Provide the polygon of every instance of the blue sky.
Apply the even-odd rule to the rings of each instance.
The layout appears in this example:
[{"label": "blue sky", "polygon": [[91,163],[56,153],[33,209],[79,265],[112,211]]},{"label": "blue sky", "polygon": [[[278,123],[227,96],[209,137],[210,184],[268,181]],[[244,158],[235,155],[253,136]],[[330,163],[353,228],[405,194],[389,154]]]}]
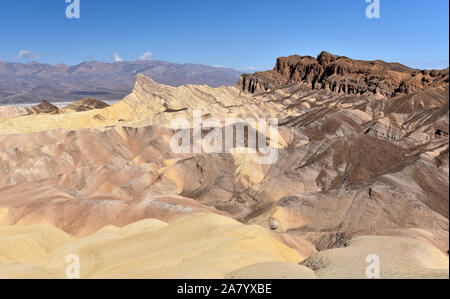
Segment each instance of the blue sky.
[{"label": "blue sky", "polygon": [[365,11],[368,4],[363,0],[168,0],[161,1],[145,0],[81,0],[81,19],[67,19],[65,13],[67,3],[63,0],[0,0],[0,60],[22,62],[36,61],[53,64],[64,63],[72,65],[88,60],[112,61],[116,52],[116,59],[136,60],[148,51],[147,58],[183,63],[195,63],[224,66],[247,71],[273,68],[276,57],[294,54],[315,56],[323,50],[359,59],[380,59],[388,61],[397,61],[418,68],[448,68],[449,44],[449,0],[381,0],[381,19],[367,19]]}]

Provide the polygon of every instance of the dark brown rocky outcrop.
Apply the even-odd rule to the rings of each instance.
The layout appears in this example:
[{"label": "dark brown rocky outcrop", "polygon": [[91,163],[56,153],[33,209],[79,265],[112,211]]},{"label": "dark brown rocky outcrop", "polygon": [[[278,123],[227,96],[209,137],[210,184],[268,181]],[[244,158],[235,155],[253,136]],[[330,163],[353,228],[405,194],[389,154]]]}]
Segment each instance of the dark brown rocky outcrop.
[{"label": "dark brown rocky outcrop", "polygon": [[255,93],[270,91],[292,83],[304,83],[306,87],[312,90],[324,89],[347,94],[377,94],[388,98],[398,94],[409,94],[427,88],[441,88],[449,82],[449,68],[442,70],[416,70],[397,63],[388,63],[380,60],[372,61],[355,60],[342,56],[334,55],[323,51],[317,58],[309,56],[300,56],[296,55],[278,58],[274,69],[269,71],[242,75],[237,85],[241,89],[246,92]]},{"label": "dark brown rocky outcrop", "polygon": [[75,102],[65,107],[65,109],[68,109],[73,110],[79,112],[92,110],[97,109],[103,109],[107,107],[109,107],[109,105],[95,98],[85,98],[83,99]]},{"label": "dark brown rocky outcrop", "polygon": [[49,102],[45,100],[43,100],[41,104],[27,108],[28,113],[31,114],[57,114],[58,112],[58,108]]}]

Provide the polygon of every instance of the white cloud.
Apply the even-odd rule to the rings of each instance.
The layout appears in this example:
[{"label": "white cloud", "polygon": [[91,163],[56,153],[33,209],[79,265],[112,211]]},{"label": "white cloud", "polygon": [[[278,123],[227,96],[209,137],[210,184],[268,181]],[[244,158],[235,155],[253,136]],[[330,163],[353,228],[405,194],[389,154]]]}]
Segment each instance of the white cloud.
[{"label": "white cloud", "polygon": [[221,65],[213,65],[213,67],[220,68],[227,68],[225,66]]},{"label": "white cloud", "polygon": [[115,62],[122,62],[123,60],[118,53],[114,53],[112,57],[112,60]]},{"label": "white cloud", "polygon": [[271,68],[266,67],[262,67],[246,66],[248,67],[237,68],[237,70],[245,72],[252,72],[263,71]]},{"label": "white cloud", "polygon": [[32,51],[26,50],[20,50],[18,54],[14,59],[17,60],[24,59],[28,60],[33,59],[38,59],[42,56],[40,54],[31,52]]},{"label": "white cloud", "polygon": [[145,61],[151,60],[153,59],[153,55],[152,52],[146,52],[140,56],[138,60]]}]

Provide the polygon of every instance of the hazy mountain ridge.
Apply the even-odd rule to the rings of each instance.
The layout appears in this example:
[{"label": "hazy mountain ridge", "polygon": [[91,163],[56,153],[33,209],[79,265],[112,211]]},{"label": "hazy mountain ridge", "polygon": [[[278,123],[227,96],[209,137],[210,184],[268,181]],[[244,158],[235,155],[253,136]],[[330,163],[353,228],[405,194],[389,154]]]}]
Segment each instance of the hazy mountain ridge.
[{"label": "hazy mountain ridge", "polygon": [[26,64],[5,62],[0,62],[0,104],[34,103],[38,103],[45,99],[52,102],[75,101],[87,97],[98,97],[104,100],[120,100],[132,91],[137,74],[142,73],[150,77],[159,83],[174,86],[180,86],[185,84],[208,85],[212,87],[225,86],[231,86],[235,84],[241,73],[237,70],[194,64],[180,64],[154,60],[156,61],[140,61],[107,63],[95,61],[86,62],[73,66],[68,66],[64,64],[52,65],[31,62]]}]

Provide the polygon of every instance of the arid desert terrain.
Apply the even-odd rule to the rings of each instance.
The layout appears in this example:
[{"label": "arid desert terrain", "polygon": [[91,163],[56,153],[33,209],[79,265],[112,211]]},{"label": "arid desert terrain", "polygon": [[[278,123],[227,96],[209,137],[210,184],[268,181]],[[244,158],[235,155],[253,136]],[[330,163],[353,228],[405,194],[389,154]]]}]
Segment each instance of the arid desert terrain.
[{"label": "arid desert terrain", "polygon": [[[0,106],[0,278],[67,278],[68,256],[79,257],[80,278],[367,278],[368,257],[378,257],[380,278],[449,278],[449,70],[416,70],[397,63],[356,60],[323,52],[316,57],[296,55],[278,58],[273,70],[242,75],[235,86],[182,85],[171,86],[158,83],[144,73],[137,74],[133,90],[120,101],[111,105],[92,97],[82,99],[60,108],[48,101],[30,107]],[[191,137],[197,132],[203,137],[211,135],[213,125],[204,125],[211,119],[216,120],[215,133],[231,130],[235,142],[240,128],[244,142],[239,145],[226,143],[223,151],[198,151],[174,151],[173,139],[181,133]],[[261,163],[262,152],[250,150],[253,133],[277,154],[272,163]],[[247,119],[277,119],[276,135],[265,132]],[[173,124],[178,119],[188,120],[188,125],[174,129]]]}]

